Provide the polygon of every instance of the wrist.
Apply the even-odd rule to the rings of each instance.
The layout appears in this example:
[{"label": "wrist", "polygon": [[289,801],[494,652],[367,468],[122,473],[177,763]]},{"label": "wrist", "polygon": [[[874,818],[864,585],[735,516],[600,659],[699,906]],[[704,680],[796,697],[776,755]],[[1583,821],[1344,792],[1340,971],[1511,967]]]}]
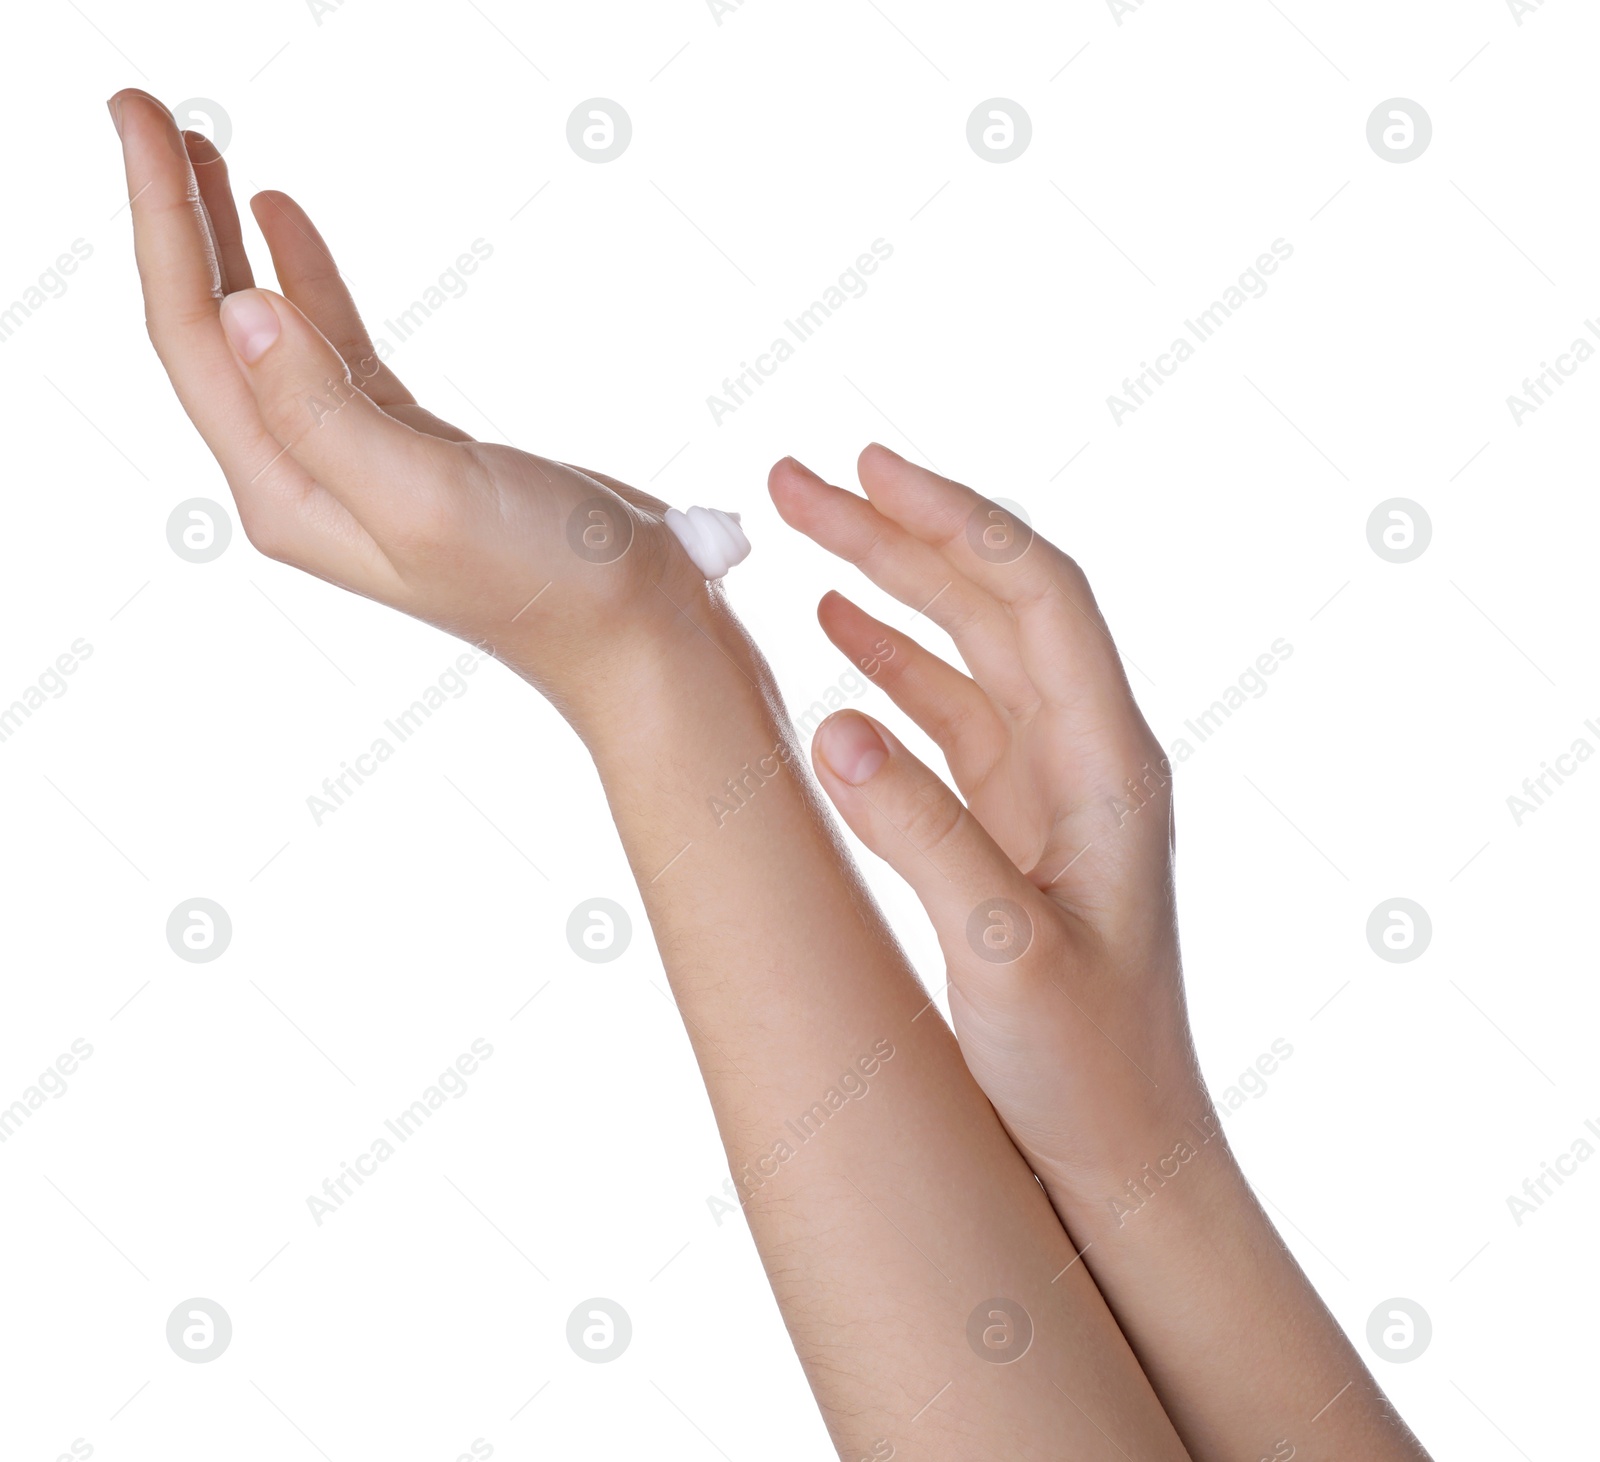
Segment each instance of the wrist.
[{"label": "wrist", "polygon": [[1077,1119],[1064,1130],[1026,1143],[1031,1164],[1048,1187],[1103,1205],[1107,1196],[1122,1189],[1130,1177],[1184,1146],[1198,1153],[1226,1146],[1220,1117],[1199,1073],[1177,1072],[1145,1058],[1142,1068],[1160,1080],[1158,1085],[1128,1083],[1103,1093],[1078,1110]]},{"label": "wrist", "polygon": [[1118,1139],[1115,1158],[1103,1158],[1092,1166],[1049,1160],[1035,1164],[1040,1180],[1060,1213],[1082,1240],[1124,1240],[1142,1228],[1168,1228],[1201,1222],[1231,1198],[1243,1178],[1219,1114],[1202,1085],[1196,1085],[1163,1106],[1163,1110],[1127,1127]]},{"label": "wrist", "polygon": [[604,774],[612,767],[656,758],[676,741],[691,740],[713,721],[732,727],[750,719],[776,724],[778,699],[768,667],[717,584],[701,584],[681,598],[657,589],[660,612],[625,636],[609,642],[561,708]]}]

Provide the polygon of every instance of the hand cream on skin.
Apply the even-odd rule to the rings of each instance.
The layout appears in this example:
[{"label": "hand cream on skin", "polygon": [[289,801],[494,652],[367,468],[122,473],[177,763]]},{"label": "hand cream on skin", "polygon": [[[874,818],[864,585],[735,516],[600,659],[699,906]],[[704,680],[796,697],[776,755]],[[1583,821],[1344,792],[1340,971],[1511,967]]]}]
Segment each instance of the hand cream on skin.
[{"label": "hand cream on skin", "polygon": [[665,521],[692,560],[708,580],[717,581],[750,553],[751,545],[741,527],[739,514],[695,506],[684,512],[671,507],[665,514]]}]

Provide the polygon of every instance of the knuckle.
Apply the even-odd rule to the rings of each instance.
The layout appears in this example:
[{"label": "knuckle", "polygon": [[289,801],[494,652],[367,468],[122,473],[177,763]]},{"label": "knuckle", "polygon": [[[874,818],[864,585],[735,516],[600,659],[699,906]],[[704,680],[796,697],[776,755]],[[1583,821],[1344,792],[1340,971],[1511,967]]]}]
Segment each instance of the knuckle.
[{"label": "knuckle", "polygon": [[384,536],[387,546],[414,563],[425,563],[450,552],[457,524],[457,516],[451,494],[439,491],[433,484],[414,484],[405,495],[404,503],[395,507]]},{"label": "knuckle", "polygon": [[951,840],[960,828],[967,813],[957,799],[936,779],[928,777],[911,790],[900,807],[900,830],[920,853],[931,856]]},{"label": "knuckle", "polygon": [[887,541],[883,529],[875,526],[868,529],[867,533],[855,542],[843,556],[853,566],[864,569],[868,565],[882,560],[885,554]]},{"label": "knuckle", "polygon": [[282,382],[280,389],[266,391],[266,407],[280,423],[300,431],[337,426],[340,414],[363,394],[353,380],[348,365],[341,359],[337,370],[331,371],[321,381],[303,380]]},{"label": "knuckle", "polygon": [[248,541],[262,556],[281,563],[292,564],[294,555],[285,524],[277,515],[256,510],[247,511],[240,508],[241,526]]},{"label": "knuckle", "polygon": [[948,592],[940,594],[934,602],[929,614],[941,628],[954,639],[959,639],[973,631],[983,618],[983,611],[980,604],[954,586]]},{"label": "knuckle", "polygon": [[477,454],[472,443],[450,443],[447,452],[432,454],[393,486],[395,491],[383,532],[385,544],[418,567],[444,562],[457,563],[465,524],[471,519],[470,505],[492,501],[493,479],[490,470]]},{"label": "knuckle", "polygon": [[1045,562],[1048,566],[1046,579],[1072,599],[1082,604],[1092,604],[1092,589],[1087,575],[1077,560],[1065,551],[1041,538],[1040,543],[1046,550]]}]

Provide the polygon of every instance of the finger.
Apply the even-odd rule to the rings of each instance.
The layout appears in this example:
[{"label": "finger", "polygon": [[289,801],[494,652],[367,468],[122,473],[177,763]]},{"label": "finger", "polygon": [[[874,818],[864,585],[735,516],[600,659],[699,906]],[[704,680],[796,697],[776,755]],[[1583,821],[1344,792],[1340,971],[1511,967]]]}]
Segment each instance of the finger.
[{"label": "finger", "polygon": [[378,405],[388,407],[415,404],[415,398],[380,357],[328,246],[305,211],[287,193],[266,190],[252,197],[251,209],[265,236],[282,292],[332,344],[349,367],[356,384]]},{"label": "finger", "polygon": [[1132,704],[1132,695],[1118,653],[1084,574],[1074,560],[1036,533],[1020,518],[969,488],[916,465],[880,444],[871,444],[861,455],[858,466],[863,487],[874,507],[1010,609],[1017,623],[1019,652],[1040,694],[1051,704],[1082,704],[1085,699]]},{"label": "finger", "polygon": [[232,487],[242,523],[253,544],[271,556],[296,563],[325,578],[366,589],[379,555],[351,517],[311,479],[292,464],[259,481],[259,467],[279,450],[233,360],[220,322],[222,267],[189,152],[165,106],[147,93],[129,88],[111,98],[111,112],[122,142],[136,254],[149,334],[180,401],[212,451]]},{"label": "finger", "polygon": [[[1010,523],[995,520],[996,504],[970,488],[912,463],[882,444],[872,443],[859,455],[858,475],[870,501],[885,515],[922,542],[945,553],[954,565],[1003,602],[1020,608],[1059,589],[1072,561],[1014,516],[998,510]],[[984,529],[990,530],[989,543],[984,543]]]},{"label": "finger", "polygon": [[988,964],[1010,965],[1030,974],[1040,967],[1035,935],[1058,927],[1059,914],[1009,859],[944,782],[871,717],[843,710],[821,724],[813,741],[813,761],[819,780],[842,817],[865,845],[903,877],[920,899],[933,925],[953,973]]},{"label": "finger", "polygon": [[215,245],[224,293],[254,286],[254,277],[245,247],[239,218],[226,165],[214,144],[202,134],[185,130],[182,137]]},{"label": "finger", "polygon": [[828,483],[792,458],[785,458],[769,474],[769,490],[783,520],[857,568],[881,588],[949,632],[976,681],[1002,708],[1019,717],[1037,704],[1038,697],[1023,671],[1012,626],[1004,608],[965,577],[952,571],[941,555],[883,516],[865,499]]},{"label": "finger", "polygon": [[984,775],[1008,744],[1007,730],[984,692],[971,679],[909,637],[871,616],[843,596],[832,591],[819,603],[818,618],[829,639],[939,745],[959,786],[970,787]]},{"label": "finger", "polygon": [[286,455],[344,504],[381,545],[428,531],[456,494],[466,491],[477,479],[466,447],[417,431],[388,415],[353,383],[344,359],[292,303],[271,292],[257,289],[229,295],[221,310],[222,327],[267,428],[281,448],[272,460],[260,463],[258,477]]},{"label": "finger", "polygon": [[134,225],[135,251],[145,299],[147,326],[164,363],[181,368],[187,377],[216,363],[215,353],[208,360],[194,353],[197,344],[222,345],[215,318],[222,291],[220,272],[189,157],[170,115],[152,96],[136,90],[124,90],[112,99],[123,143],[126,176]]},{"label": "finger", "polygon": [[407,426],[452,441],[472,441],[471,435],[417,404],[376,347],[321,235],[303,209],[285,193],[266,191],[252,198],[252,209],[265,235],[283,293],[336,346],[356,381],[372,399]]}]

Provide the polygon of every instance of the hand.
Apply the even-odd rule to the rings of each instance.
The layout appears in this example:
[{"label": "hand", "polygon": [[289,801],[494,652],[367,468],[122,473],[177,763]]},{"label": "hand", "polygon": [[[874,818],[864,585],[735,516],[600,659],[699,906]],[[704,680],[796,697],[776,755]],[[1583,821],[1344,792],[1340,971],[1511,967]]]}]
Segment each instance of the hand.
[{"label": "hand", "polygon": [[231,487],[245,533],[261,552],[486,647],[549,695],[569,718],[580,720],[606,696],[621,701],[629,658],[706,587],[704,579],[663,524],[664,504],[611,478],[497,445],[481,444],[420,406],[378,355],[322,238],[300,207],[283,193],[261,192],[251,202],[284,294],[256,289],[225,165],[207,138],[178,131],[167,109],[146,93],[127,89],[109,102],[122,141],[149,333],[182,404],[217,459]]},{"label": "hand", "polygon": [[843,711],[819,727],[812,753],[821,784],[858,837],[912,884],[932,920],[947,962],[953,1023],[968,1065],[1018,1144],[1051,1189],[1101,1204],[1144,1164],[1165,1156],[1210,1109],[1192,1050],[1180,976],[1173,894],[1171,768],[1134,702],[1116,650],[1082,572],[1071,559],[976,493],[872,445],[858,462],[865,499],[833,486],[791,460],[772,469],[770,492],[784,519],[951,634],[971,677],[835,593],[823,598],[818,614],[827,636],[939,745],[966,805],[875,720]]}]

